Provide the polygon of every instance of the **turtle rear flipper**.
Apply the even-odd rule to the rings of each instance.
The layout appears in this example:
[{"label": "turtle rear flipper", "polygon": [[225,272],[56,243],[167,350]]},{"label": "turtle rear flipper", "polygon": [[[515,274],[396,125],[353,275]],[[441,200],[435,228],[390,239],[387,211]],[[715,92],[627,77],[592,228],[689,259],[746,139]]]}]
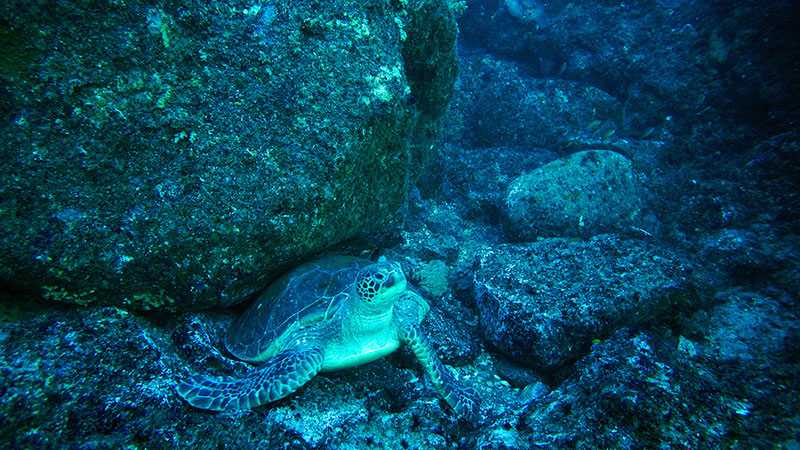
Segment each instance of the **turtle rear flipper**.
[{"label": "turtle rear flipper", "polygon": [[299,349],[287,349],[268,360],[245,378],[238,379],[229,377],[215,378],[199,376],[177,383],[176,390],[178,394],[194,407],[215,411],[230,410],[246,410],[285,397],[296,390],[316,375],[322,366],[324,355],[322,349],[318,347]]},{"label": "turtle rear flipper", "polygon": [[402,328],[402,338],[410,347],[432,381],[434,386],[458,415],[475,424],[478,418],[479,407],[475,392],[471,389],[461,385],[452,374],[441,362],[417,325],[407,325]]}]

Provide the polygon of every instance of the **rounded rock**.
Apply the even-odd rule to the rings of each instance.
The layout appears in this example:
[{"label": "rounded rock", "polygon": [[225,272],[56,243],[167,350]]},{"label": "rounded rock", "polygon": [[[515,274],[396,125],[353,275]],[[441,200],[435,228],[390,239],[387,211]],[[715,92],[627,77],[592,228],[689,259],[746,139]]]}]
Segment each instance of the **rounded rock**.
[{"label": "rounded rock", "polygon": [[601,150],[591,150],[578,152],[547,164],[517,178],[510,184],[505,201],[505,212],[508,231],[512,238],[523,241],[528,241],[540,237],[588,237],[603,233],[627,231],[636,225],[640,211],[641,200],[630,160],[616,152]]}]

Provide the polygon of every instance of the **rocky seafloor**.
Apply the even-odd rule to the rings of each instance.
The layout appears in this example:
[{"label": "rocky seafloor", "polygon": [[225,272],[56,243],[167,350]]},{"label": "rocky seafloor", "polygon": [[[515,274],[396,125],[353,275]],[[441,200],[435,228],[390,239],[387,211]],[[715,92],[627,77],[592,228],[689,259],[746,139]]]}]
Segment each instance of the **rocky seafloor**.
[{"label": "rocky seafloor", "polygon": [[[282,2],[5,2],[0,31],[0,133],[4,141],[0,183],[0,447],[23,448],[752,448],[800,448],[800,229],[797,174],[800,170],[800,66],[791,32],[796,16],[792,3],[660,1],[628,3],[537,1],[334,1]],[[439,395],[407,348],[370,364],[318,376],[283,400],[246,411],[209,412],[192,408],[175,393],[175,382],[195,373],[241,377],[253,369],[224,350],[226,330],[251,299],[288,267],[330,252],[396,260],[432,307],[421,328],[447,367],[481,400],[477,420],[460,419]]]}]

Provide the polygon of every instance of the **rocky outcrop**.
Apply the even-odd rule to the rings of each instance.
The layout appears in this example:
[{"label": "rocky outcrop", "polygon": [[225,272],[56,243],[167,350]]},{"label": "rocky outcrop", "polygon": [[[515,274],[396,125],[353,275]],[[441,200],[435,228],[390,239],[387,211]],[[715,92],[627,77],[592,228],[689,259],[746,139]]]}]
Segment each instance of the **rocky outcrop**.
[{"label": "rocky outcrop", "polygon": [[102,7],[90,2],[41,4],[19,1],[3,2],[0,60],[0,135],[5,155],[0,163],[0,281],[18,291],[37,292],[48,300],[73,304],[111,304],[139,310],[200,308],[237,303],[261,288],[288,264],[357,234],[377,230],[394,219],[431,145],[409,144],[409,136],[422,132],[421,143],[436,133],[436,121],[446,106],[456,72],[455,19],[447,1],[429,0],[414,3],[343,0],[330,2],[282,1],[259,4],[232,0],[212,3],[172,2],[159,6],[146,2],[110,3]]},{"label": "rocky outcrop", "polygon": [[622,240],[612,235],[601,235],[584,242],[564,239],[543,239],[534,243],[518,245],[501,245],[484,252],[475,275],[475,294],[482,329],[486,338],[493,346],[520,363],[548,370],[556,368],[586,353],[594,340],[603,338],[621,327],[673,319],[684,308],[695,303],[688,264],[671,251],[636,240]]},{"label": "rocky outcrop", "polygon": [[[650,127],[697,129],[697,143],[728,139],[737,125],[719,119],[735,117],[767,122],[764,127],[781,131],[783,121],[797,116],[786,92],[797,93],[796,57],[798,43],[790,38],[795,28],[790,2],[783,0],[769,3],[747,0],[732,4],[680,1],[662,1],[632,4],[628,3],[509,0],[481,0],[470,6],[461,21],[466,46],[487,51],[508,60],[516,61],[537,79],[555,77],[583,82],[601,88],[626,105],[617,126],[634,136],[649,134]],[[763,52],[763,41],[784,43],[781,51]]]},{"label": "rocky outcrop", "polygon": [[788,389],[796,390],[798,384],[791,375],[778,376],[786,381],[774,382],[775,372],[796,370],[795,366],[783,365],[771,375],[769,370],[749,370],[737,364],[722,365],[700,358],[689,357],[675,342],[668,332],[638,331],[624,328],[604,341],[594,345],[590,356],[579,361],[574,367],[574,373],[546,397],[533,403],[522,421],[526,429],[531,431],[521,448],[538,446],[555,447],[602,447],[606,448],[653,447],[694,447],[710,448],[725,447],[746,442],[748,446],[788,446],[794,444],[792,419],[797,403],[796,396],[786,394]]},{"label": "rocky outcrop", "polygon": [[446,137],[464,147],[508,147],[561,149],[586,144],[616,142],[625,112],[622,102],[590,83],[550,77],[540,78],[533,77],[518,65],[491,54],[465,51],[461,56],[462,69],[459,83],[453,97],[451,111],[447,118]]}]

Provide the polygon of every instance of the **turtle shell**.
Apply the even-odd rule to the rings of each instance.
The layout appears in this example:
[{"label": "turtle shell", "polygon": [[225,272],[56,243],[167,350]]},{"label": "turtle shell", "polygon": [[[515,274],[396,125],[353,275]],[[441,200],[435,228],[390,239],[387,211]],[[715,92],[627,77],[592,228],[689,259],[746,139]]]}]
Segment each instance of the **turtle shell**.
[{"label": "turtle shell", "polygon": [[274,355],[279,349],[281,345],[273,345],[288,331],[297,329],[330,318],[341,307],[341,303],[351,291],[357,275],[362,268],[374,263],[366,259],[344,256],[329,256],[299,266],[278,279],[255,301],[246,310],[231,326],[226,343],[227,349],[239,359],[256,362],[264,361]]}]

